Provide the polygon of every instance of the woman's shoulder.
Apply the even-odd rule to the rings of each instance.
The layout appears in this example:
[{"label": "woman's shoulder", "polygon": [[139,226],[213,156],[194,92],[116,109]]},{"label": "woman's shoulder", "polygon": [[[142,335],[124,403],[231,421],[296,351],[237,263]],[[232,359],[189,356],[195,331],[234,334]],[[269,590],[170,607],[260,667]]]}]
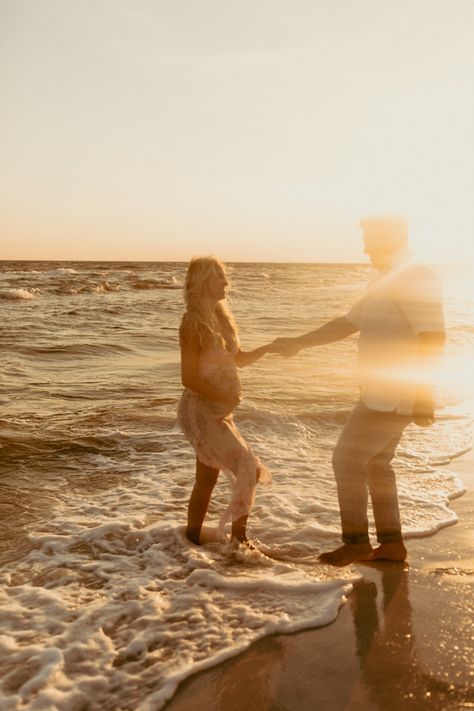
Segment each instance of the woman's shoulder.
[{"label": "woman's shoulder", "polygon": [[196,314],[186,311],[182,316],[179,330],[180,344],[186,343],[190,344],[199,343],[199,330],[200,322]]}]

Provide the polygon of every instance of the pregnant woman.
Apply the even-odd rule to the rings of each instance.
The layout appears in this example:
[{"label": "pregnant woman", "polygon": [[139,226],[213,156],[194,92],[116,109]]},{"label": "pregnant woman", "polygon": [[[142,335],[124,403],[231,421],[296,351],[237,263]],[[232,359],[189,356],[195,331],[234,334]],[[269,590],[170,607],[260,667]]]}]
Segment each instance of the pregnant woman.
[{"label": "pregnant woman", "polygon": [[191,542],[198,545],[205,541],[201,530],[212,492],[220,470],[229,475],[232,483],[232,498],[220,520],[218,535],[222,538],[226,522],[232,520],[232,537],[241,542],[247,542],[246,523],[255,498],[256,482],[270,483],[271,476],[239,432],[234,422],[232,412],[242,399],[238,369],[254,362],[270,351],[270,344],[261,347],[249,352],[243,352],[240,348],[237,326],[225,300],[229,284],[223,264],[214,257],[195,257],[190,261],[185,282],[185,297],[186,309],[180,326],[181,370],[184,389],[178,410],[178,422],[186,438],[194,447],[196,454],[196,479],[189,503],[186,535]]}]

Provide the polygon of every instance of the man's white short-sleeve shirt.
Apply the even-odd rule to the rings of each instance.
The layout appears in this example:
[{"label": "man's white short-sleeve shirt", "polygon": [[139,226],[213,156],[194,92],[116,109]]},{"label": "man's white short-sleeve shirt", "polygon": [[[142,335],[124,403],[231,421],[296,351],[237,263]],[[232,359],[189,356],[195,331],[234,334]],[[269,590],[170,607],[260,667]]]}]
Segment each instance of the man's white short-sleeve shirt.
[{"label": "man's white short-sleeve shirt", "polygon": [[370,281],[365,294],[346,315],[346,319],[357,326],[360,331],[358,350],[359,381],[362,402],[372,410],[395,412],[411,416],[417,389],[426,376],[419,361],[419,349],[418,334],[425,332],[444,332],[441,282],[438,275],[426,266],[410,261],[407,255],[399,257]]}]

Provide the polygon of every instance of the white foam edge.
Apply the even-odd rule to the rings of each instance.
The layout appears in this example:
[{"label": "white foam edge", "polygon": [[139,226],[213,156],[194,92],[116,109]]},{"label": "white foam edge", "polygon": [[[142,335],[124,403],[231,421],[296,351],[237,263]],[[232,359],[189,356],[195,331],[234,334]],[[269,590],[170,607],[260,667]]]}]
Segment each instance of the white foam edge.
[{"label": "white foam edge", "polygon": [[344,587],[350,581],[342,578],[318,581],[296,579],[289,576],[282,580],[283,576],[275,577],[258,578],[247,576],[224,576],[212,570],[199,568],[192,571],[186,579],[187,584],[194,584],[207,587],[237,590],[266,591],[295,594],[303,594],[308,593],[317,594]]},{"label": "white foam edge", "polygon": [[284,620],[271,624],[250,640],[234,646],[226,648],[209,658],[195,663],[190,663],[183,669],[170,676],[164,686],[158,691],[153,693],[138,706],[136,711],[159,711],[163,706],[174,694],[179,684],[187,678],[197,673],[213,667],[245,651],[256,641],[273,634],[289,634],[299,632],[305,629],[317,628],[328,625],[336,619],[340,607],[347,602],[347,596],[352,590],[354,586],[350,583],[344,583],[339,580],[339,585],[342,589],[340,598],[336,600],[332,598],[317,617],[311,617],[292,623]]},{"label": "white foam edge", "polygon": [[438,503],[432,503],[432,507],[444,512],[447,516],[441,520],[433,522],[430,528],[422,531],[408,527],[403,529],[403,536],[405,539],[429,537],[444,529],[457,523],[459,519],[455,511],[450,508],[449,503],[452,500],[460,497],[465,494],[467,490],[458,474],[449,470],[443,469],[434,470],[440,472],[446,475],[446,479],[451,480],[455,485],[455,490],[446,494],[445,501]]},{"label": "white foam edge", "polygon": [[450,481],[454,484],[455,488],[452,492],[446,492],[446,502],[460,497],[465,494],[467,490],[460,476],[456,472],[446,469],[437,467],[429,472],[421,472],[422,477],[425,473],[428,477],[434,474],[441,474],[445,481]]}]

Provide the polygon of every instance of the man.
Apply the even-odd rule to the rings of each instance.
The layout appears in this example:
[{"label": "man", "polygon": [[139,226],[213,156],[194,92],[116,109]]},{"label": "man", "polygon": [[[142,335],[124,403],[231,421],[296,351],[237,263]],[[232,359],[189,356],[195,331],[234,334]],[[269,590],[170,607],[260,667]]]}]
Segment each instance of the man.
[{"label": "man", "polygon": [[[434,409],[432,389],[432,366],[443,349],[445,337],[440,280],[433,271],[413,261],[407,248],[408,234],[407,224],[402,218],[372,217],[361,220],[365,250],[379,274],[370,281],[364,297],[344,316],[335,319],[313,331],[295,338],[278,338],[274,344],[275,351],[287,356],[295,355],[300,349],[339,341],[359,331],[358,348],[360,399],[349,417],[334,451],[333,466],[337,487],[342,529],[343,546],[319,556],[320,561],[334,565],[346,565],[356,560],[406,560],[407,554],[401,532],[397,488],[391,461],[406,426],[413,421],[423,427],[434,422]],[[369,541],[367,511],[368,493],[370,493],[379,546],[373,549]]]}]

